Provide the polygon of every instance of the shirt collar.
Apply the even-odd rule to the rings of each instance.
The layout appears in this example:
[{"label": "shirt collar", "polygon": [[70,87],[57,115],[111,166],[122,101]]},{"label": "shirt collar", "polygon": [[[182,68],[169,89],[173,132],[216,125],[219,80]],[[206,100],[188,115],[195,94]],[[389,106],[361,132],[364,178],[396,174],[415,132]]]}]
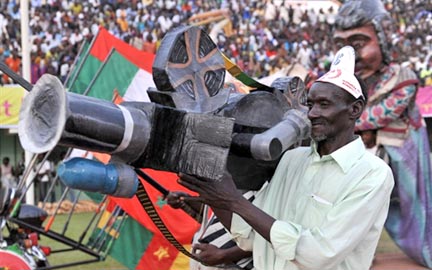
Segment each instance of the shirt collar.
[{"label": "shirt collar", "polygon": [[317,156],[319,160],[324,161],[332,159],[339,165],[345,174],[353,165],[359,159],[362,157],[366,150],[363,142],[359,135],[356,139],[340,148],[328,155],[325,155],[319,159],[319,155],[317,151],[317,143],[314,141],[312,141],[311,148],[311,154]]}]

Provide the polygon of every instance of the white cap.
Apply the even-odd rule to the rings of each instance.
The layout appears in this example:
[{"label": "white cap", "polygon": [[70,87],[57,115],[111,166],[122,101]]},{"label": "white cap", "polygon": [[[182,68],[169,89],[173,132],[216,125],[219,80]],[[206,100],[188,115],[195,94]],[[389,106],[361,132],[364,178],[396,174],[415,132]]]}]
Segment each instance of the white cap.
[{"label": "white cap", "polygon": [[349,93],[356,98],[358,98],[363,95],[360,84],[356,77],[354,76],[355,66],[355,53],[354,49],[350,46],[345,46],[338,51],[335,56],[330,68],[330,71],[325,74],[321,77],[316,80],[318,81],[331,83],[345,90]]}]

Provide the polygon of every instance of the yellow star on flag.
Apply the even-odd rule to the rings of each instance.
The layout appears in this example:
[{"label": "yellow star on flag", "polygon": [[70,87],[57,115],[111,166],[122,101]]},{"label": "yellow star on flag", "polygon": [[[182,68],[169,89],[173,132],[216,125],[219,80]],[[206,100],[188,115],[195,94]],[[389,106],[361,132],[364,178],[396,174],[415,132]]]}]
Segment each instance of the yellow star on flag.
[{"label": "yellow star on flag", "polygon": [[156,257],[157,256],[159,261],[165,258],[169,258],[170,257],[168,252],[168,248],[165,248],[163,247],[161,245],[157,251],[153,253]]}]

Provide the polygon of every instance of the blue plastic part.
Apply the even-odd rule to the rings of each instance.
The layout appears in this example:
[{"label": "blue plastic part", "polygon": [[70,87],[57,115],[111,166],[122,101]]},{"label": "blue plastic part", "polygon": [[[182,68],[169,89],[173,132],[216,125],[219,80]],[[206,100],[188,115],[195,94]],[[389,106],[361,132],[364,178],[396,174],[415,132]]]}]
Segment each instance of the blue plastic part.
[{"label": "blue plastic part", "polygon": [[108,164],[106,165],[100,162],[93,160],[82,158],[73,158],[60,164],[57,172],[62,182],[67,186],[71,188],[76,189],[93,192],[97,192],[105,194],[113,194],[116,190],[118,183],[118,172],[113,164]]}]

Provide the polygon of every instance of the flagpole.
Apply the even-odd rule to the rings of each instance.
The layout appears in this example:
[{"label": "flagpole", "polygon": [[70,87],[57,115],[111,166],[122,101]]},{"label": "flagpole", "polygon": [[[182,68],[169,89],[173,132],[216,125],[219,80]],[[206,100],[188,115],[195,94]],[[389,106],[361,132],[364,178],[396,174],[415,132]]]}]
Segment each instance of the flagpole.
[{"label": "flagpole", "polygon": [[20,0],[21,30],[21,37],[22,69],[23,78],[28,81],[31,81],[30,66],[30,57],[29,42],[30,44],[29,35],[29,7],[28,0]]},{"label": "flagpole", "polygon": [[[87,39],[85,38],[82,43],[77,54],[77,57],[75,57],[74,61],[70,69],[70,73],[69,71],[65,80],[64,85],[67,86],[71,77],[69,76],[71,75],[73,71],[76,67],[78,60],[81,56],[81,52],[82,53],[84,48],[85,48],[87,43],[88,43]],[[88,52],[87,50],[86,54]]]},{"label": "flagpole", "polygon": [[[27,82],[31,82],[30,63],[30,50],[29,43],[30,45],[29,34],[29,0],[20,0],[20,14],[21,18],[20,22],[21,34],[21,45],[22,67],[22,73],[23,77]],[[27,185],[30,185],[30,186],[26,195],[26,203],[34,205],[35,204],[34,191],[34,186],[29,184],[31,184],[32,177],[27,177]],[[28,166],[32,158],[33,154],[25,150],[25,166]]]},{"label": "flagpole", "polygon": [[[89,46],[87,51],[84,56],[84,57],[80,62],[79,66],[77,67],[77,71],[74,73],[72,78],[70,79],[71,81],[69,85],[69,86],[66,84],[64,84],[68,91],[72,89],[81,70],[83,66],[86,61],[85,61],[90,53],[90,51],[94,44],[100,32],[100,29],[95,36],[93,38]],[[69,84],[69,81],[68,82]]]},{"label": "flagpole", "polygon": [[97,79],[104,68],[105,66],[108,62],[113,54],[115,50],[115,48],[111,48],[111,49],[102,64],[98,69],[97,71],[90,82],[85,90],[82,95],[87,96],[88,94],[91,90],[96,80]]}]

